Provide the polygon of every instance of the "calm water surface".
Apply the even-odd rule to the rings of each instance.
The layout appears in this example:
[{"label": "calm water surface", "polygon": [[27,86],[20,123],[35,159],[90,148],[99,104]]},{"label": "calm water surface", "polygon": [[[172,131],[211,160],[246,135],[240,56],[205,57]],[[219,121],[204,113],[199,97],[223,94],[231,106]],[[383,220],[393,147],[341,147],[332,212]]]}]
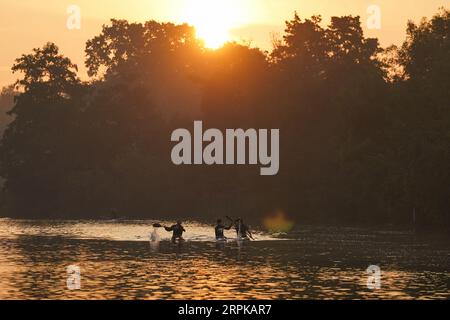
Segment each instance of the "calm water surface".
[{"label": "calm water surface", "polygon": [[[418,239],[409,233],[372,231],[347,228],[303,227],[289,235],[288,239],[279,239],[263,233],[256,233],[257,241],[241,243],[234,241],[217,245],[213,240],[213,230],[211,226],[194,222],[186,223],[186,242],[181,245],[174,245],[169,242],[169,234],[160,229],[158,232],[162,239],[159,243],[150,243],[149,238],[153,221],[22,221],[0,218],[0,299],[227,299],[253,298],[270,299],[353,299],[358,298],[381,299],[450,299],[450,245],[447,240]],[[68,265],[78,265],[81,271],[81,288],[77,290],[68,290],[66,285]],[[370,265],[378,265],[381,269],[381,289],[368,290],[366,268]]]}]

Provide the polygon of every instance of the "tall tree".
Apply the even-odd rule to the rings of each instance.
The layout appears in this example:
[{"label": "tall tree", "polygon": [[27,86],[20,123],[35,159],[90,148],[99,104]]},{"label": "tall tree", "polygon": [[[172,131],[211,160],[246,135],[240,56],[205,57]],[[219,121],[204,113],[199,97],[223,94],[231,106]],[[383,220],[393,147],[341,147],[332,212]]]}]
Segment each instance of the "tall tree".
[{"label": "tall tree", "polygon": [[78,96],[81,86],[80,82],[76,74],[77,68],[69,59],[60,54],[57,46],[50,42],[41,48],[35,48],[31,54],[22,55],[16,62],[12,68],[13,72],[19,72],[23,75],[16,84],[21,93],[16,98],[14,106],[9,113],[15,118],[5,131],[0,148],[0,173],[6,180],[4,188],[8,195],[16,199],[15,203],[20,205],[17,210],[53,211],[59,205],[60,197],[60,190],[64,187],[63,173],[71,164],[70,155],[74,153],[73,130],[77,120],[77,110],[74,104],[74,96]]}]

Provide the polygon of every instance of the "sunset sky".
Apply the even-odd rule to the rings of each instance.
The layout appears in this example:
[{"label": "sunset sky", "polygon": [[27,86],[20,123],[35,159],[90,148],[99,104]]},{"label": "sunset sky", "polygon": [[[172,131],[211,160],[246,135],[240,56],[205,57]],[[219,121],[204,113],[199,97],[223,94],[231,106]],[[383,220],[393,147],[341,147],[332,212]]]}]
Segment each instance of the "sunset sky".
[{"label": "sunset sky", "polygon": [[[70,57],[79,66],[82,77],[86,72],[83,65],[85,41],[100,33],[102,24],[107,23],[110,18],[123,18],[132,21],[142,21],[154,19],[159,21],[188,22],[197,27],[198,36],[204,38],[210,47],[216,47],[227,40],[245,41],[264,49],[270,49],[272,35],[282,35],[285,20],[292,18],[295,10],[302,18],[321,13],[324,25],[329,24],[329,17],[333,15],[361,15],[366,35],[379,38],[383,46],[401,43],[405,36],[405,29],[408,18],[418,22],[422,16],[430,17],[442,6],[449,7],[450,0],[294,0],[154,0],[39,0],[15,1],[11,0],[0,0],[0,87],[15,81],[16,76],[11,74],[10,69],[15,59],[23,53],[28,53],[32,48],[41,46],[48,41],[55,42],[64,54]],[[381,30],[366,30],[367,7],[374,4],[381,8],[382,18]],[[81,7],[81,30],[67,30],[66,23],[68,17],[67,7],[72,4]]]}]

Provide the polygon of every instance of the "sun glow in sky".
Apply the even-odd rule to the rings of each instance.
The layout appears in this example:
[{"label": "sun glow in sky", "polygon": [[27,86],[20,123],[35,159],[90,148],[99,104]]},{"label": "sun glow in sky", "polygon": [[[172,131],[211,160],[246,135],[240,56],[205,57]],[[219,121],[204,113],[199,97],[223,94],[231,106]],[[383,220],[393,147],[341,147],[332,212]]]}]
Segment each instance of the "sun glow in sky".
[{"label": "sun glow in sky", "polygon": [[245,20],[245,13],[243,10],[242,2],[233,0],[224,1],[212,0],[196,0],[185,3],[185,7],[183,21],[187,22],[196,28],[197,36],[205,42],[205,46],[215,49],[221,46],[228,41],[233,40],[230,33],[232,29],[241,25]]},{"label": "sun glow in sky", "polygon": [[[449,7],[450,0],[297,0],[120,0],[29,0],[25,1],[9,0],[0,0],[0,88],[15,81],[18,76],[11,74],[11,67],[17,57],[24,53],[29,53],[32,48],[40,47],[48,41],[55,42],[63,53],[78,65],[82,79],[87,77],[84,61],[84,50],[86,41],[99,34],[103,24],[109,24],[110,18],[125,19],[131,22],[142,22],[153,19],[161,22],[190,23],[196,28],[198,37],[204,40],[206,46],[213,49],[220,47],[224,42],[233,41],[248,43],[264,50],[272,50],[272,36],[281,37],[285,26],[284,21],[292,18],[295,10],[303,18],[320,13],[323,17],[323,26],[328,25],[331,15],[359,15],[366,36],[378,38],[384,47],[393,43],[399,45],[404,40],[407,21],[411,19],[417,22],[424,16],[430,17],[437,12],[439,6]],[[367,9],[370,4],[379,4],[382,15],[382,27],[378,30],[370,30],[366,29]],[[79,6],[81,10],[81,27],[78,31],[66,29],[67,7],[72,4]]]}]

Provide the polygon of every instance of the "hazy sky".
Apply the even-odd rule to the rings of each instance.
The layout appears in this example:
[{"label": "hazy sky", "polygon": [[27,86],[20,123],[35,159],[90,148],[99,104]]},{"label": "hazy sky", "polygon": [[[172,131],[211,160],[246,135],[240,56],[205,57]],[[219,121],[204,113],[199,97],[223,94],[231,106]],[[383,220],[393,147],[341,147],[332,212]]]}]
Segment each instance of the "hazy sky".
[{"label": "hazy sky", "polygon": [[[79,67],[82,74],[84,73],[84,47],[86,40],[100,33],[102,24],[107,23],[110,18],[123,18],[132,21],[143,21],[153,19],[160,21],[189,22],[199,27],[199,34],[212,38],[216,35],[216,39],[229,38],[250,41],[253,45],[270,50],[271,34],[282,35],[285,20],[292,18],[294,11],[298,12],[301,17],[308,17],[314,14],[321,14],[324,19],[323,24],[328,24],[330,15],[361,15],[366,35],[379,38],[384,47],[392,43],[399,44],[405,38],[405,29],[408,18],[418,22],[422,16],[430,17],[442,6],[449,8],[450,0],[235,0],[64,0],[0,0],[0,86],[11,83],[17,78],[9,72],[14,59],[36,47],[42,46],[47,41],[55,42],[64,54],[70,57]],[[368,17],[367,8],[371,5],[378,5],[381,10],[381,30],[367,30],[366,23]],[[68,17],[67,9],[70,4],[79,6],[81,10],[81,28],[77,30],[70,30],[65,26]]]}]

